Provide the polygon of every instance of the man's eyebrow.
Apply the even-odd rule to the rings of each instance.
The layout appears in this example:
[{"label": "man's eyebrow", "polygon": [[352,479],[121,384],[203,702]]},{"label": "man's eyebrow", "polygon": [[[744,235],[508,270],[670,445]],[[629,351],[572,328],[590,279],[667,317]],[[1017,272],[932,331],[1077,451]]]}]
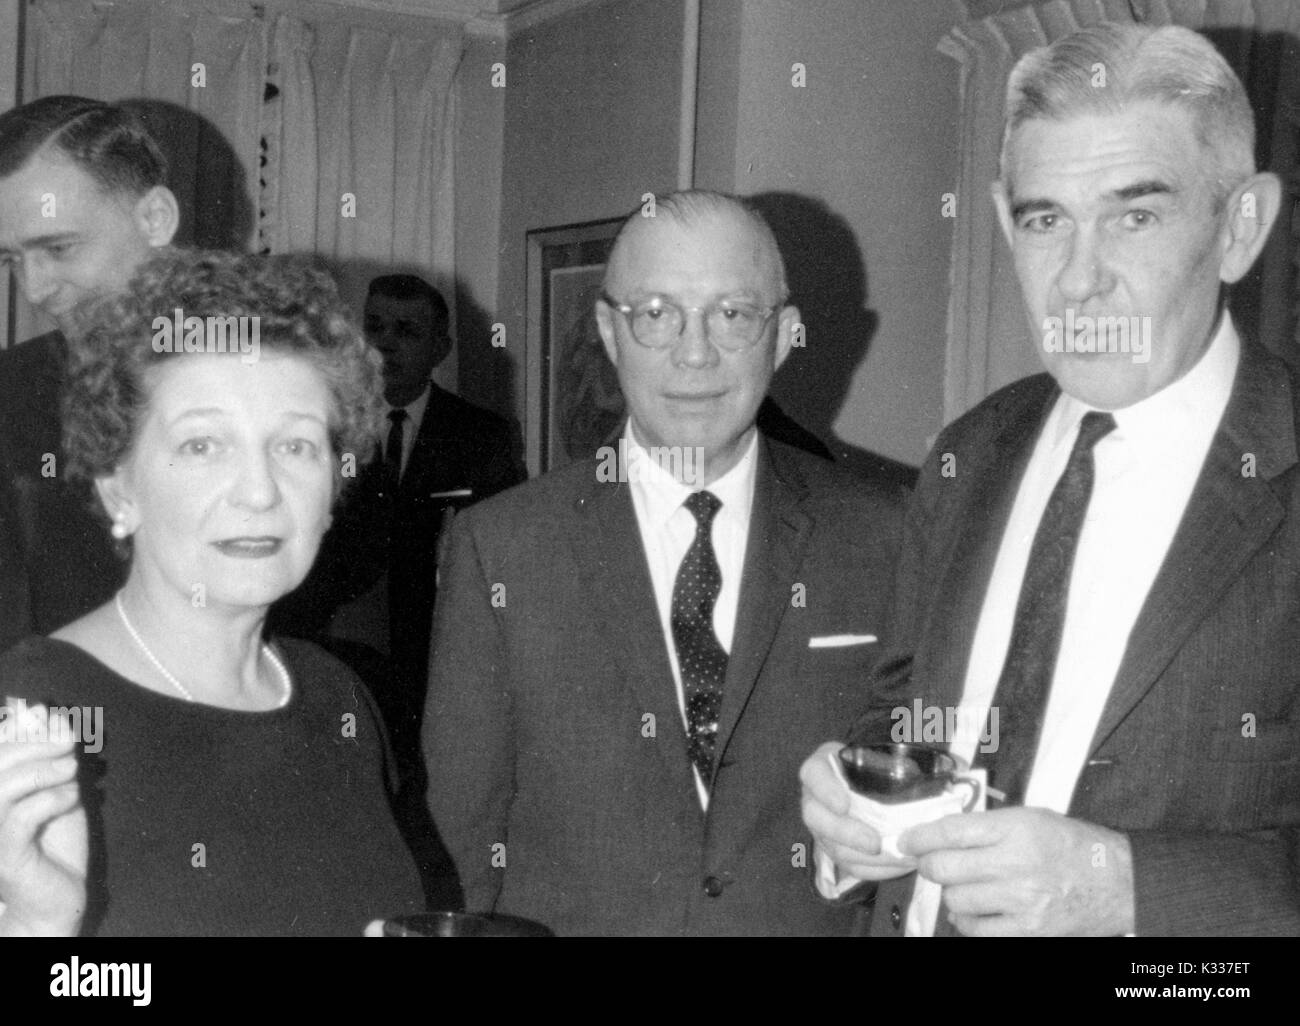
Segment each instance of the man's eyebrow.
[{"label": "man's eyebrow", "polygon": [[1156,179],[1140,181],[1113,191],[1112,195],[1115,199],[1125,202],[1152,195],[1175,195],[1179,191],[1166,182]]},{"label": "man's eyebrow", "polygon": [[[1119,202],[1127,202],[1149,196],[1158,195],[1177,195],[1179,190],[1167,182],[1159,179],[1151,179],[1136,182],[1114,190],[1109,194],[1112,199]],[[1043,199],[1027,199],[1012,202],[1011,213],[1013,221],[1019,221],[1024,215],[1059,210],[1059,205],[1051,200]]]},{"label": "man's eyebrow", "polygon": [[78,232],[67,231],[63,232],[52,233],[21,240],[20,245],[24,248],[39,246],[45,246],[69,241],[78,237]]},{"label": "man's eyebrow", "polygon": [[[762,288],[757,288],[745,285],[719,291],[712,294],[712,302],[719,302],[731,299],[761,299],[764,293]],[[681,305],[684,301],[678,296],[669,292],[653,290],[632,290],[628,295],[628,299],[643,302],[659,299]]]},{"label": "man's eyebrow", "polygon": [[1011,207],[1011,213],[1013,221],[1019,221],[1021,217],[1027,214],[1059,210],[1059,204],[1045,199],[1028,199],[1014,202]]}]

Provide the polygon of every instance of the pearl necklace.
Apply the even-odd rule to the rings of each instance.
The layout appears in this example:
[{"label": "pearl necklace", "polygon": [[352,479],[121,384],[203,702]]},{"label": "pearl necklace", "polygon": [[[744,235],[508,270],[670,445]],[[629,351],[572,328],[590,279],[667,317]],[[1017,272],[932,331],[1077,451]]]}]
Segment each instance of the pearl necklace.
[{"label": "pearl necklace", "polygon": [[[190,691],[165,667],[148,646],[128,617],[119,591],[115,596],[116,609],[123,624],[131,638],[151,664],[174,688],[180,694],[188,701],[195,702],[194,698]],[[287,669],[268,644],[263,643],[261,651],[277,672],[282,682],[284,695],[277,708],[282,708],[287,705],[291,695],[291,680]]]}]

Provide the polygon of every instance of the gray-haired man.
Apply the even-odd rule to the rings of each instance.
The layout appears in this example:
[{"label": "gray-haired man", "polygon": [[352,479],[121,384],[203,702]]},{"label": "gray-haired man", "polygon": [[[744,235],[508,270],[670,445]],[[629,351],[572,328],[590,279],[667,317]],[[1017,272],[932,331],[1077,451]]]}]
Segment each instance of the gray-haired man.
[{"label": "gray-haired man", "polygon": [[[850,736],[870,741],[892,731],[902,709],[960,710],[951,751],[986,767],[1004,806],[918,826],[896,839],[902,858],[882,854],[880,835],[847,815],[848,795],[826,761],[836,746],[825,744],[803,766],[805,821],[817,838],[824,894],[843,894],[860,881],[881,881],[870,925],[875,936],[957,931],[967,934],[1227,934],[1300,932],[1297,829],[1300,813],[1300,469],[1297,465],[1297,381],[1286,365],[1237,331],[1222,302],[1223,288],[1244,276],[1263,246],[1281,198],[1276,176],[1254,173],[1252,115],[1240,82],[1209,43],[1187,29],[1102,25],[1025,56],[1011,76],[1001,178],[994,197],[1048,372],[1003,389],[944,431],[922,473],[904,546],[893,632],[898,651]],[[978,744],[993,709],[1001,714],[997,746]]]}]

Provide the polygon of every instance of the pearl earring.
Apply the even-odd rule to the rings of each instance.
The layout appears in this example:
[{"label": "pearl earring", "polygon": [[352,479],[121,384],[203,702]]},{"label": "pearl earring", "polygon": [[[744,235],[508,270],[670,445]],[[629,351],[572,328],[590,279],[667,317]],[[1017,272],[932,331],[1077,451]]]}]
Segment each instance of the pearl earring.
[{"label": "pearl earring", "polygon": [[119,540],[124,540],[130,535],[121,513],[114,516],[110,531],[113,538]]}]

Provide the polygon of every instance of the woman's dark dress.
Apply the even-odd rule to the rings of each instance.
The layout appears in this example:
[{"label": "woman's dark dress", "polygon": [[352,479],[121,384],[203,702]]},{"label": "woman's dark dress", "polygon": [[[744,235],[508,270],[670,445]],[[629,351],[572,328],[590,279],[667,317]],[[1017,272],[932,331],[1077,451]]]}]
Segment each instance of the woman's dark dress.
[{"label": "woman's dark dress", "polygon": [[287,640],[277,645],[294,684],[286,707],[266,712],[232,711],[172,698],[129,682],[72,644],[31,637],[0,656],[0,696],[56,706],[102,709],[102,751],[90,752],[87,743],[78,744],[79,778],[90,827],[89,906],[82,933],[100,935],[360,935],[369,920],[422,911],[421,884],[388,805],[386,745],[370,697],[348,668],[312,644]]}]

